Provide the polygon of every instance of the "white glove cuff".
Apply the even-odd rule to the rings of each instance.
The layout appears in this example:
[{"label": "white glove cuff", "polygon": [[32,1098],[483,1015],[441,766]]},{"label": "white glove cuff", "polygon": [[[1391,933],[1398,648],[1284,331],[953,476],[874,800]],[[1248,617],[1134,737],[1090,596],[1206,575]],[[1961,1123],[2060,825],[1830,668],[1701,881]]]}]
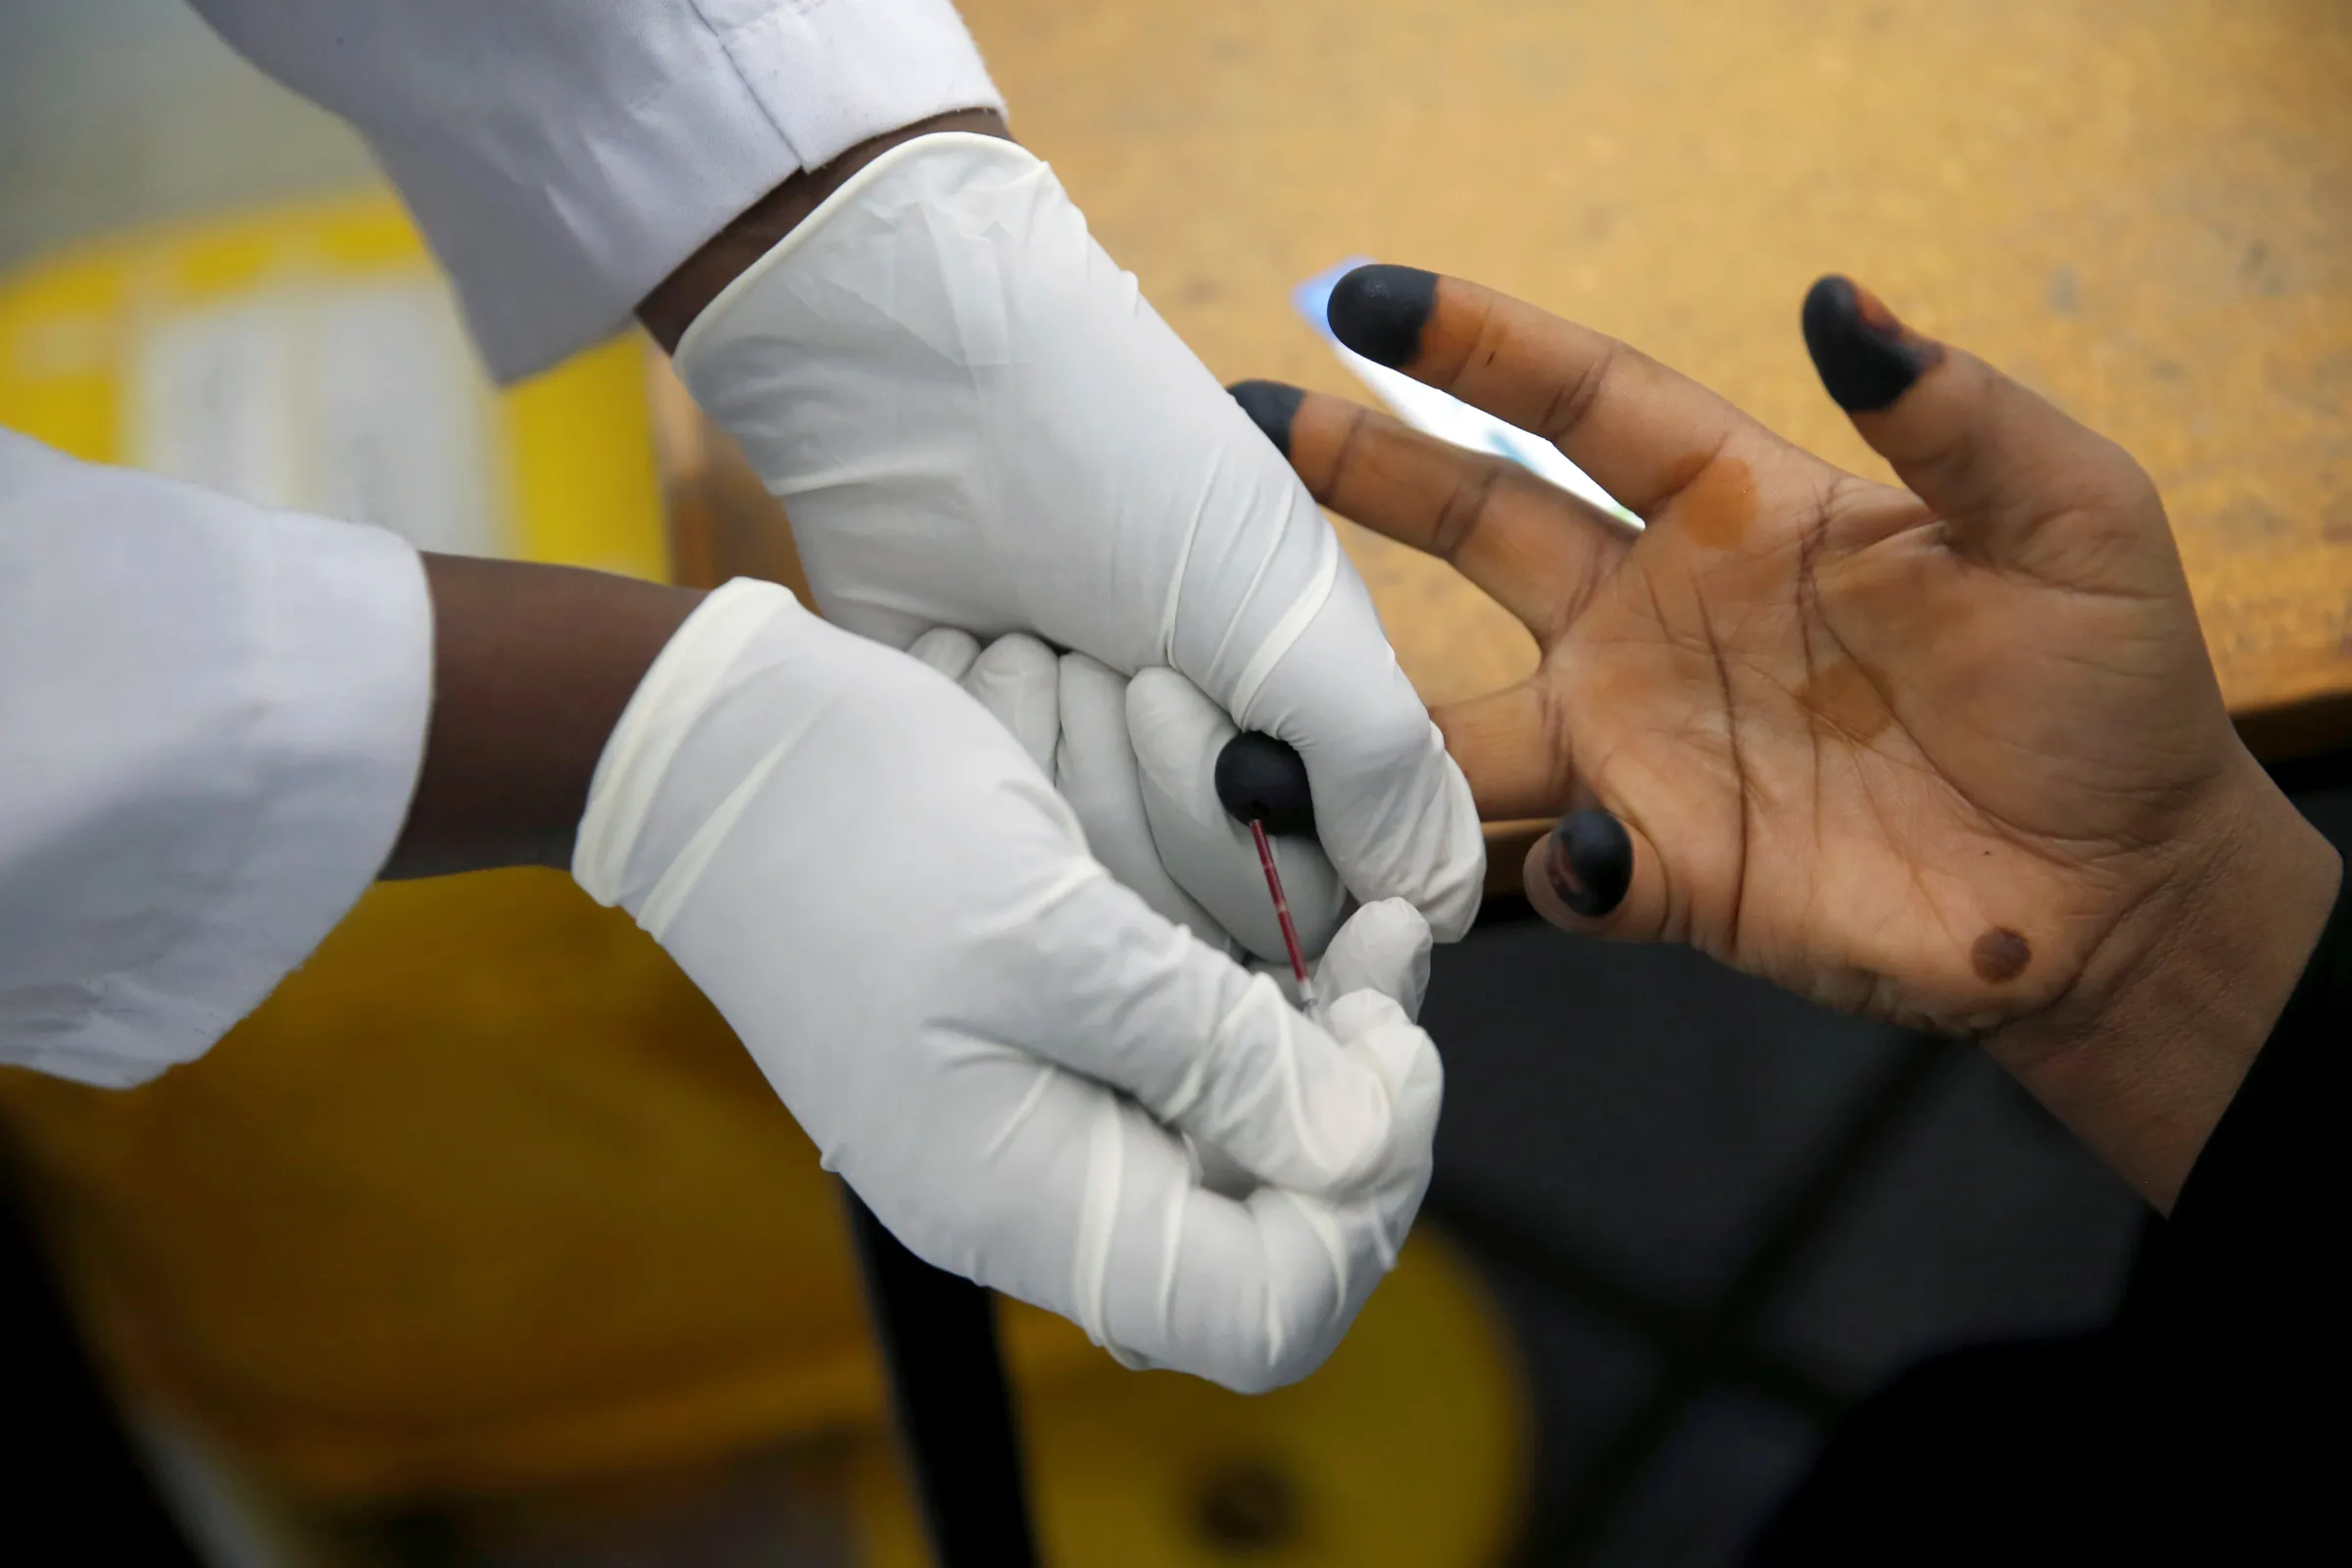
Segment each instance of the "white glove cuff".
[{"label": "white glove cuff", "polygon": [[739,577],[712,591],[680,626],[653,662],[610,735],[592,777],[587,804],[576,834],[571,874],[600,905],[621,905],[629,888],[629,864],[662,782],[693,723],[709,706],[746,647],[778,613],[800,609],[791,592],[772,583]]},{"label": "white glove cuff", "polygon": [[789,509],[820,612],[834,624],[902,649],[938,623],[987,638],[1016,628],[1088,653],[1121,673],[1168,663],[1247,719],[1255,691],[1351,570],[1298,480],[1100,246],[1050,168],[1016,143],[968,133],[938,133],[909,140],[874,159],[718,294],[685,333],[674,359],[682,379]]},{"label": "white glove cuff", "polygon": [[964,131],[939,131],[911,138],[882,152],[854,173],[777,242],[734,277],[705,306],[681,336],[672,356],[674,367],[690,387],[705,344],[725,334],[728,320],[748,297],[759,291],[764,279],[808,248],[843,211],[858,204],[868,190],[891,176],[901,166],[962,148],[1004,150],[1042,168],[1043,163],[1018,145],[1003,138]]}]

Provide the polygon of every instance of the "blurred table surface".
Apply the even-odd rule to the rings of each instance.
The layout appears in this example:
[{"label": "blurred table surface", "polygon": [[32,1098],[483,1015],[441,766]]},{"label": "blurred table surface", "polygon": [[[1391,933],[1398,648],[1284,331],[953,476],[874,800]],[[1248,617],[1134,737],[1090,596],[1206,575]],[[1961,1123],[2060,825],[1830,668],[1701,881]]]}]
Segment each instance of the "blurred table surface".
[{"label": "blurred table surface", "polygon": [[[1626,339],[1724,392],[1786,435],[1864,473],[1886,474],[1817,386],[1796,330],[1797,304],[1814,276],[1838,270],[1865,280],[1921,328],[1982,352],[2137,454],[2165,492],[2226,694],[2259,750],[2281,756],[2352,742],[2352,7],[2335,0],[961,0],[1025,141],[1054,164],[1103,242],[1223,380],[1261,374],[1361,398],[1362,392],[1289,309],[1292,284],[1353,254],[1473,276]],[[1406,669],[1430,701],[1475,695],[1534,667],[1532,640],[1450,569],[1347,528]]]}]

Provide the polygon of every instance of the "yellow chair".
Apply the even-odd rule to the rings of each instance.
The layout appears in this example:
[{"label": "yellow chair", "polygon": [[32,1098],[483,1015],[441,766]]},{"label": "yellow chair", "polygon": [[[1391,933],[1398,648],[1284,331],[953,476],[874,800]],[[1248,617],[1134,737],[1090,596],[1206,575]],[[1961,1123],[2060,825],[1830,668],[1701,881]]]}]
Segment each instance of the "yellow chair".
[{"label": "yellow chair", "polygon": [[[881,1387],[830,1178],[718,1017],[646,938],[553,872],[518,871],[374,889],[304,968],[202,1061],[117,1095],[0,1069],[0,1117],[24,1155],[49,1241],[95,1348],[127,1399],[192,1428],[247,1481],[297,1514],[368,1515],[466,1498],[558,1494],[612,1477],[688,1472],[781,1444],[825,1438],[862,1562],[921,1560],[884,1438]],[[270,502],[383,522],[427,545],[658,576],[798,575],[782,520],[637,341],[618,341],[503,394],[475,370],[448,298],[397,206],[371,196],[128,236],[70,253],[0,285],[0,422],[90,459],[154,467]],[[1044,1537],[1056,1563],[1204,1564],[1249,1544],[1268,1563],[1482,1563],[1499,1553],[1516,1516],[1524,1441],[1506,1342],[1473,1277],[1439,1242],[1420,1239],[1329,1369],[1280,1396],[1246,1401],[1186,1378],[1122,1373],[1056,1318],[1015,1307],[1004,1314]]]}]

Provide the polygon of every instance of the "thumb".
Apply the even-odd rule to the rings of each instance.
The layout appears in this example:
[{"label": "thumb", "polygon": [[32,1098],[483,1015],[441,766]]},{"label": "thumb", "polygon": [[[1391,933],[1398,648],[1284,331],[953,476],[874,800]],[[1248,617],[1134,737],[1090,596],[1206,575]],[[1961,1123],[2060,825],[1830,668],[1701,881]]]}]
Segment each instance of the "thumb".
[{"label": "thumb", "polygon": [[1158,914],[1190,930],[1214,951],[1229,952],[1234,947],[1228,934],[1169,873],[1152,836],[1143,798],[1136,754],[1128,735],[1128,679],[1082,653],[1060,656],[1059,715],[1061,726],[1053,774],[1055,786],[1078,814],[1091,851],[1119,882],[1137,892]]},{"label": "thumb", "polygon": [[[1250,829],[1227,813],[1215,790],[1215,762],[1237,727],[1209,698],[1174,669],[1152,668],[1140,671],[1126,689],[1127,729],[1137,762],[1143,807],[1167,875],[1255,956],[1277,962],[1287,952]],[[1302,947],[1310,954],[1323,952],[1339,925],[1348,897],[1337,870],[1314,838],[1284,834],[1269,839]]]},{"label": "thumb", "polygon": [[1834,274],[1816,281],[1802,305],[1802,326],[1807,348],[1830,395],[1848,413],[1861,436],[1892,465],[1903,483],[1948,523],[1954,548],[1991,564],[2016,566],[2072,587],[2132,587],[2134,553],[2115,545],[2163,543],[2154,556],[2137,558],[2160,570],[2173,556],[2152,483],[2128,453],[1975,356],[1943,345],[1909,328],[1866,288]]},{"label": "thumb", "polygon": [[1551,923],[1571,931],[1618,940],[1649,942],[1666,937],[1672,906],[1660,857],[1640,827],[1607,810],[1595,808],[1571,811],[1530,849],[1524,867],[1524,886],[1530,902]]},{"label": "thumb", "polygon": [[1011,734],[1045,776],[1054,777],[1056,744],[1060,731],[1058,661],[1052,649],[1035,637],[1013,632],[983,647],[956,679]]},{"label": "thumb", "polygon": [[[1361,991],[1373,991],[1394,1002],[1407,1019],[1417,1018],[1429,980],[1433,935],[1429,924],[1414,906],[1402,899],[1386,899],[1363,906],[1341,927],[1317,968],[1318,982],[1326,997],[1337,1000]],[[1350,1032],[1335,1025],[1335,1033],[1347,1040]]]},{"label": "thumb", "polygon": [[1392,1116],[1391,1138],[1408,1149],[1424,1148],[1433,1136],[1443,1096],[1444,1071],[1433,1040],[1415,1023],[1428,983],[1433,935],[1428,922],[1408,900],[1390,898],[1364,906],[1343,926],[1318,969],[1319,978],[1331,998],[1324,1018],[1334,1037],[1375,1066],[1388,1090]]}]

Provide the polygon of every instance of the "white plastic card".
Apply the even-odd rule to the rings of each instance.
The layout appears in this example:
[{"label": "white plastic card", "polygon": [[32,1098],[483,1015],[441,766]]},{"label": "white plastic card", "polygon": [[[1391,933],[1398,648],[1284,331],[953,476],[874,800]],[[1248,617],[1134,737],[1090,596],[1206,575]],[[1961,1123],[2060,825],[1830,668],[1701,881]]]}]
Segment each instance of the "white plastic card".
[{"label": "white plastic card", "polygon": [[1616,502],[1603,488],[1549,443],[1348,348],[1330,331],[1327,306],[1336,283],[1348,272],[1370,263],[1371,258],[1357,257],[1347,260],[1297,284],[1292,294],[1295,309],[1330,345],[1343,364],[1399,418],[1420,430],[1471,450],[1496,454],[1639,527],[1642,521]]}]

